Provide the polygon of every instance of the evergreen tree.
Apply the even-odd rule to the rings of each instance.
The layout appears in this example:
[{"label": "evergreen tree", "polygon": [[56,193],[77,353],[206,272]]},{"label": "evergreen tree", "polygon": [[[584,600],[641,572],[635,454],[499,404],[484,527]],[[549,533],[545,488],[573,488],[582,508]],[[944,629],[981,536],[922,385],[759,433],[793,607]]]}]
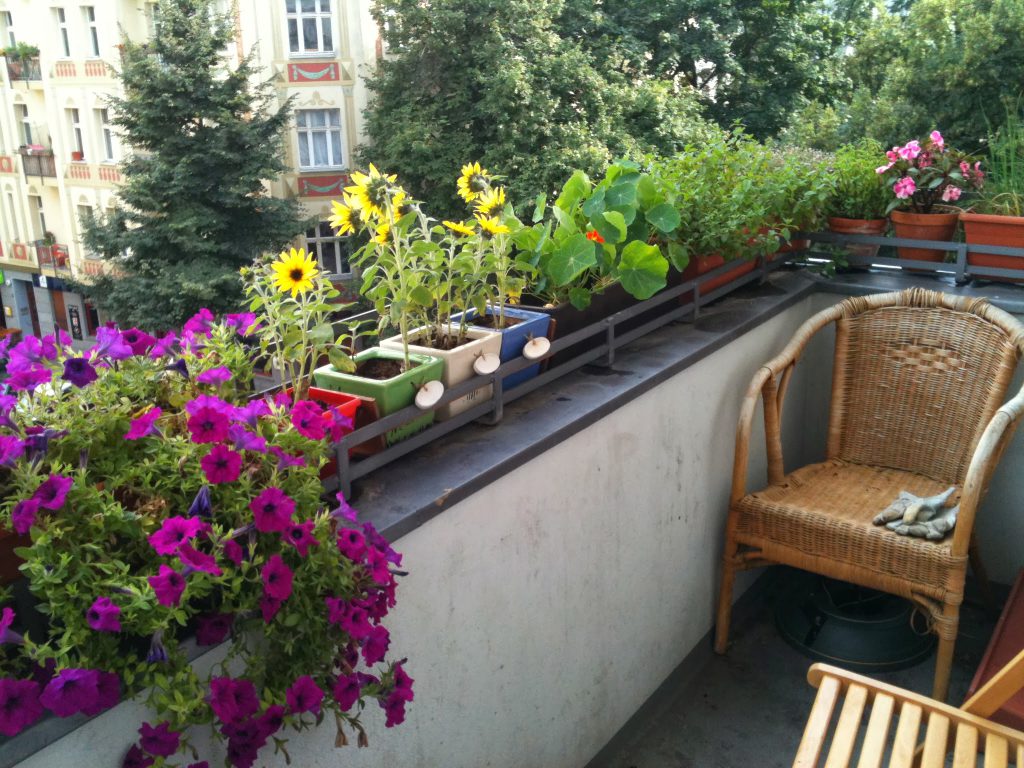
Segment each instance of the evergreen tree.
[{"label": "evergreen tree", "polygon": [[250,55],[232,70],[224,52],[234,38],[229,17],[214,12],[214,0],[160,0],[156,36],[145,45],[125,40],[122,79],[124,95],[111,101],[115,120],[131,150],[124,164],[118,204],[110,216],[83,221],[85,245],[109,262],[109,273],[74,287],[121,324],[156,331],[178,325],[204,305],[217,312],[236,310],[242,302],[242,289],[238,270],[262,252],[279,249],[305,228],[295,201],[269,197],[263,182],[284,171],[281,134],[290,118],[290,104],[277,105],[270,81],[253,84],[257,74]]}]

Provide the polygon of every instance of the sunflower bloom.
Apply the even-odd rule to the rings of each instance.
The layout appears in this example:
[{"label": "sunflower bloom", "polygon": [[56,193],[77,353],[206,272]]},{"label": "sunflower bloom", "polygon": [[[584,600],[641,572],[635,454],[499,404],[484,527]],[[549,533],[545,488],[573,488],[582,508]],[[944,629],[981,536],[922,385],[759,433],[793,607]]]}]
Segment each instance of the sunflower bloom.
[{"label": "sunflower bloom", "polygon": [[489,189],[480,195],[476,204],[476,213],[478,217],[488,218],[493,217],[500,213],[505,208],[506,200],[505,191],[503,187]]},{"label": "sunflower bloom", "polygon": [[464,222],[455,222],[446,220],[442,222],[445,227],[459,234],[467,236],[474,235],[475,231],[472,226]]},{"label": "sunflower bloom", "polygon": [[489,189],[491,177],[486,169],[481,168],[479,161],[462,166],[461,175],[457,181],[458,194],[468,203],[473,202],[482,193]]},{"label": "sunflower bloom", "polygon": [[412,201],[408,196],[404,189],[398,188],[393,195],[391,199],[391,205],[392,217],[396,220],[408,213],[411,208]]},{"label": "sunflower bloom", "polygon": [[490,217],[478,215],[476,219],[481,229],[482,230],[492,235],[505,234],[509,233],[510,229],[507,225],[503,223],[499,217],[495,216]]},{"label": "sunflower bloom", "polygon": [[333,215],[329,218],[328,223],[334,229],[338,235],[352,234],[355,230],[357,212],[351,204],[352,200],[351,197],[346,195],[344,204],[332,200]]},{"label": "sunflower bloom", "polygon": [[389,186],[395,182],[397,176],[393,174],[381,174],[374,165],[370,164],[368,174],[356,171],[350,176],[354,184],[345,188],[345,191],[351,193],[359,208],[364,221],[372,217],[383,217],[389,193]]},{"label": "sunflower bloom", "polygon": [[274,272],[274,285],[281,293],[290,291],[293,298],[299,293],[303,293],[313,287],[313,279],[319,272],[317,265],[312,256],[306,253],[304,249],[292,249],[288,252],[282,252],[278,261],[273,262],[271,266]]},{"label": "sunflower bloom", "polygon": [[387,245],[389,240],[391,225],[388,221],[381,221],[375,229],[375,234],[371,239],[372,241],[381,245]]}]

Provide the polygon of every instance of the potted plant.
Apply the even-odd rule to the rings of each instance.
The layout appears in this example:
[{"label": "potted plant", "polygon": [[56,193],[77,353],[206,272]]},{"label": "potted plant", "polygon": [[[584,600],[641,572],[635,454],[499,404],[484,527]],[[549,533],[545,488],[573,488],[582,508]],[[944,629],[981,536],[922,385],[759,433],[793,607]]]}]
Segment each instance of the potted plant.
[{"label": "potted plant", "polygon": [[[895,196],[887,206],[896,237],[922,240],[951,241],[956,231],[960,211],[949,205],[959,200],[966,188],[981,186],[983,176],[978,165],[971,166],[972,158],[946,145],[939,131],[934,130],[925,141],[911,140],[902,147],[896,146],[886,153],[888,163],[875,169]],[[948,251],[924,248],[898,247],[900,259],[940,262],[944,261]]]},{"label": "potted plant", "polygon": [[[1016,112],[1010,112],[1004,125],[988,137],[988,175],[984,186],[970,211],[961,214],[966,241],[971,244],[1024,248],[1024,121]],[[967,252],[968,265],[1008,269],[1020,269],[1023,265],[1020,257]]]},{"label": "potted plant", "polygon": [[[881,143],[865,137],[857,142],[841,146],[834,155],[831,166],[834,185],[826,204],[827,221],[829,230],[838,234],[883,236],[888,226],[887,210],[891,199],[891,191],[883,182],[876,170],[877,157],[883,152]],[[880,245],[850,244],[843,247],[852,254],[866,258],[877,256]]]},{"label": "potted plant", "polygon": [[39,56],[39,48],[29,44],[19,42],[0,50],[0,55],[6,57],[9,77],[15,79],[23,77],[28,78],[30,71],[29,67],[31,60]]},{"label": "potted plant", "polygon": [[[0,401],[1,524],[29,538],[21,569],[51,625],[45,630],[26,629],[25,618],[6,606],[0,614],[0,734],[15,735],[48,712],[59,717],[97,714],[143,690],[155,718],[138,729],[141,738],[127,750],[124,765],[181,765],[200,760],[197,751],[209,737],[226,743],[229,765],[252,766],[268,743],[285,750],[285,729],[308,730],[331,716],[342,744],[346,730],[364,744],[363,705],[377,699],[391,726],[401,721],[413,690],[401,663],[384,663],[390,637],[382,622],[394,602],[395,578],[391,568],[401,559],[369,524],[358,525],[351,507],[324,503],[319,471],[331,446],[350,426],[344,416],[306,400],[251,396],[254,357],[249,316],[228,316],[219,322],[206,310],[159,339],[136,329],[99,328],[95,345],[85,353],[74,350],[69,337],[26,338],[7,354],[12,394]],[[227,663],[207,669],[191,666],[183,641],[191,635],[200,646],[228,642]],[[283,323],[274,306],[263,305],[254,324],[302,335],[302,328]],[[268,284],[275,278],[265,264],[256,279]],[[194,741],[193,726],[202,726],[203,738]],[[299,295],[306,287],[288,273]]]},{"label": "potted plant", "polygon": [[[832,192],[834,179],[827,171],[827,162],[824,154],[810,149],[790,147],[774,147],[770,151],[768,168],[761,181],[761,186],[766,195],[770,195],[767,214],[769,231],[780,239],[777,253],[788,253],[807,250],[810,241],[805,238],[791,239],[794,231],[816,231],[822,226],[826,204]],[[765,256],[770,259],[774,257],[770,251]]]},{"label": "potted plant", "polygon": [[73,150],[71,153],[71,160],[74,162],[80,162],[84,161],[84,152],[80,150]]}]

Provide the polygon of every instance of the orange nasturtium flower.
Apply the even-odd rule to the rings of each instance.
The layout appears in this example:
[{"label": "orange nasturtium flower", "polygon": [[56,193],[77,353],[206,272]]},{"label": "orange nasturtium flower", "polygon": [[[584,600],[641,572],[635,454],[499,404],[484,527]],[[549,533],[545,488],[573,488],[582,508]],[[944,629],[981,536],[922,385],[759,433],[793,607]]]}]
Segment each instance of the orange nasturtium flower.
[{"label": "orange nasturtium flower", "polygon": [[606,242],[599,232],[595,230],[589,230],[586,234],[586,238],[591,241],[601,244]]}]

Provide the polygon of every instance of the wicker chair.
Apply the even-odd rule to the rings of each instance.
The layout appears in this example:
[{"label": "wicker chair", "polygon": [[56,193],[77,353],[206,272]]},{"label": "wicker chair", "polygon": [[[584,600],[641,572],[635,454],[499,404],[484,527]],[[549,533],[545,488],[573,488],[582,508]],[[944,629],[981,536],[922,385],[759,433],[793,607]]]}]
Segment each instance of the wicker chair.
[{"label": "wicker chair", "polygon": [[[946,699],[968,558],[987,587],[972,535],[975,514],[993,471],[1024,409],[1024,389],[1000,408],[1024,345],[1024,325],[987,302],[918,289],[851,298],[810,318],[782,353],[758,370],[743,402],[739,421],[718,609],[715,651],[724,654],[727,645],[735,571],[771,564],[784,564],[909,598],[926,612],[939,639],[933,696]],[[784,473],[780,432],[783,401],[795,364],[812,335],[834,322],[836,335],[826,461]],[[871,522],[903,489],[924,497],[938,493],[955,484],[961,510],[953,533],[939,542],[901,536]],[[745,487],[752,422],[759,397],[763,401],[769,486],[749,495]]]}]

